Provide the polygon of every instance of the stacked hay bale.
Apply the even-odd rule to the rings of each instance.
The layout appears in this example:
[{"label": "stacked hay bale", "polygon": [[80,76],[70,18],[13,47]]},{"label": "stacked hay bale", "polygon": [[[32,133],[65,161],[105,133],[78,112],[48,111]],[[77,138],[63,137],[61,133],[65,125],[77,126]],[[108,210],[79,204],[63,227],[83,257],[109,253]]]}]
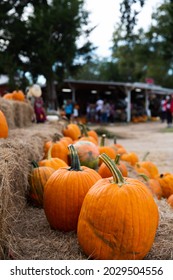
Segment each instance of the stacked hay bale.
[{"label": "stacked hay bale", "polygon": [[3,99],[5,98],[0,97],[0,109],[4,114],[6,117],[6,118],[9,128],[24,127],[29,126],[32,124],[32,120],[34,115],[34,110],[32,106],[31,106],[29,102],[24,102],[13,100]]},{"label": "stacked hay bale", "polygon": [[[36,124],[32,124],[29,119],[29,112],[25,120],[24,115],[26,107],[24,101],[20,104],[15,105],[6,100],[0,104],[7,117],[9,126],[14,129],[10,129],[9,137],[5,139],[1,138],[0,141],[0,214],[0,259],[9,259],[16,243],[16,222],[23,213],[24,209],[27,205],[28,181],[28,176],[31,170],[31,164],[32,160],[38,161],[38,160],[42,159],[44,154],[43,147],[44,142],[50,139],[53,135],[53,134],[61,129],[57,124],[53,126],[48,124],[43,127]],[[13,116],[13,108],[18,108],[20,111],[20,116],[17,122]],[[31,126],[20,128],[26,124]]]}]

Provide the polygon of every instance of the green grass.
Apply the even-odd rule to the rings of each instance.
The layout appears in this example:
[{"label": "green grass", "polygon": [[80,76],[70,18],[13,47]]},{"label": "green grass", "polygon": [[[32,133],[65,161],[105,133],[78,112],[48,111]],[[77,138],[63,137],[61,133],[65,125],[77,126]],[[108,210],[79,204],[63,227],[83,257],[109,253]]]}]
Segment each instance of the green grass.
[{"label": "green grass", "polygon": [[173,127],[169,128],[166,127],[160,130],[162,131],[160,132],[165,133],[173,133]]},{"label": "green grass", "polygon": [[114,133],[104,128],[98,127],[100,128],[96,128],[95,130],[100,137],[102,134],[105,134],[108,139],[113,139],[113,138],[118,136]]}]

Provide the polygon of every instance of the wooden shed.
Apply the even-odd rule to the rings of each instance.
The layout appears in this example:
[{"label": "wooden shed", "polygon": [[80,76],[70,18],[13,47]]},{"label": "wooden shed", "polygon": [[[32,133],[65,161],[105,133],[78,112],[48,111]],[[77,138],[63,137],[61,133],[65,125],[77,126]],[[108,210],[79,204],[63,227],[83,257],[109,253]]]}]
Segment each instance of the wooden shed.
[{"label": "wooden shed", "polygon": [[135,83],[121,82],[117,82],[95,81],[79,80],[75,80],[65,79],[63,85],[63,86],[58,93],[58,101],[61,106],[64,99],[72,99],[73,102],[77,102],[80,106],[82,114],[85,114],[86,106],[87,102],[95,102],[98,97],[104,99],[110,100],[116,103],[119,102],[126,102],[126,109],[125,107],[126,115],[126,121],[129,122],[131,121],[133,113],[132,110],[133,105],[140,101],[140,105],[147,115],[150,115],[149,105],[152,98],[156,97],[155,101],[159,101],[164,95],[173,95],[173,89],[166,88],[156,85],[152,84],[133,82]]}]

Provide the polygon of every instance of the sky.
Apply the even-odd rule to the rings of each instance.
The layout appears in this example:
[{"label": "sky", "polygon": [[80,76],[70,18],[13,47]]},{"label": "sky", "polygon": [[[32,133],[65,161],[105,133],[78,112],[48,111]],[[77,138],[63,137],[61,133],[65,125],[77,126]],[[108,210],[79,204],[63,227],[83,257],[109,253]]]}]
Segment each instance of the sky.
[{"label": "sky", "polygon": [[[91,26],[97,26],[90,36],[90,39],[93,44],[98,47],[96,54],[100,57],[109,57],[111,53],[110,49],[112,36],[116,22],[120,22],[120,14],[119,9],[121,0],[85,0],[85,7],[90,13],[89,19],[91,23]],[[160,0],[146,0],[146,4],[141,10],[138,20],[138,27],[142,27],[146,30],[148,26],[151,22],[151,15],[154,10],[152,10],[164,1]]]}]

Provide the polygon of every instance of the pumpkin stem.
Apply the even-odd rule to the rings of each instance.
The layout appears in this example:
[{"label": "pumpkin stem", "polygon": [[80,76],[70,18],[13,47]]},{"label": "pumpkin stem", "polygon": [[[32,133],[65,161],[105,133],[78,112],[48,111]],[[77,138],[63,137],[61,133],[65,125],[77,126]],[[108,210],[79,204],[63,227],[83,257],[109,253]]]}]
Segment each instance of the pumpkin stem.
[{"label": "pumpkin stem", "polygon": [[115,164],[119,165],[120,157],[122,155],[118,154],[117,154],[115,158]]},{"label": "pumpkin stem", "polygon": [[147,183],[149,181],[149,177],[145,174],[141,173],[137,175],[141,176]]},{"label": "pumpkin stem", "polygon": [[81,135],[82,134],[86,137],[88,137],[88,134],[86,126],[83,124],[81,124],[81,133],[82,131]]},{"label": "pumpkin stem", "polygon": [[69,144],[68,146],[69,152],[70,150],[71,165],[69,169],[69,170],[82,171],[79,158],[76,150],[73,144]]},{"label": "pumpkin stem", "polygon": [[48,150],[47,157],[48,160],[51,160],[52,157],[51,154],[53,146],[53,143]]},{"label": "pumpkin stem", "polygon": [[143,157],[142,161],[145,161],[147,157],[150,153],[151,152],[146,152]]},{"label": "pumpkin stem", "polygon": [[118,143],[117,142],[117,138],[118,137],[114,136],[114,144]]},{"label": "pumpkin stem", "polygon": [[60,140],[61,138],[61,136],[57,133],[55,133],[52,138],[52,142],[54,142],[54,143]]},{"label": "pumpkin stem", "polygon": [[101,135],[100,146],[105,146],[105,144],[106,134],[103,134]]},{"label": "pumpkin stem", "polygon": [[31,163],[33,167],[34,168],[38,168],[39,167],[38,163],[34,160],[33,159]]},{"label": "pumpkin stem", "polygon": [[125,181],[122,174],[119,169],[115,163],[107,154],[103,153],[100,156],[99,154],[99,159],[100,157],[109,169],[111,172],[113,177],[113,181],[119,185],[121,186]]}]

